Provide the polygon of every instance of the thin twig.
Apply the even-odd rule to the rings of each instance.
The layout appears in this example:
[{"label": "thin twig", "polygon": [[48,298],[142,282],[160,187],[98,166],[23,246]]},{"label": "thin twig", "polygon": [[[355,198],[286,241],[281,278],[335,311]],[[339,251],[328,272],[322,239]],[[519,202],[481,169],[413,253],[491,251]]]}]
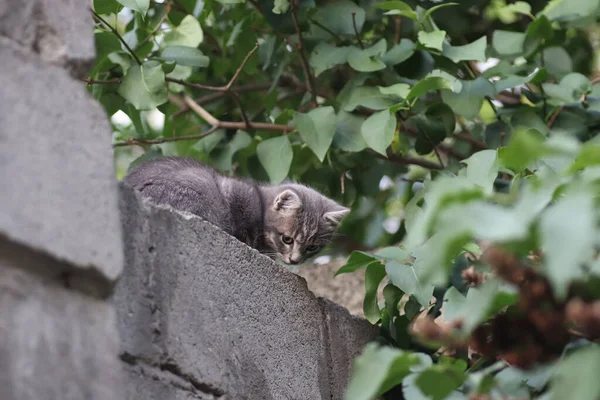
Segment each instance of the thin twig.
[{"label": "thin twig", "polygon": [[256,43],[255,47],[249,52],[245,58],[236,71],[234,75],[226,85],[222,86],[217,86],[205,85],[197,83],[187,82],[181,79],[178,79],[166,77],[164,81],[175,83],[195,89],[212,91],[225,93],[230,91],[233,84],[237,79],[240,73],[250,58],[256,51],[259,45],[260,44]]},{"label": "thin twig", "polygon": [[136,48],[136,50],[138,49],[152,38],[153,38],[155,34],[156,34],[168,17],[170,13],[172,5],[171,3],[165,3],[166,5],[166,9],[164,15],[163,15],[158,23],[150,34],[143,40],[142,40]]},{"label": "thin twig", "polygon": [[364,43],[363,43],[359,33],[358,30],[356,22],[356,14],[354,11],[352,14],[353,29],[354,28],[356,38],[357,38],[359,45],[362,49],[365,49]]},{"label": "thin twig", "polygon": [[257,42],[254,47],[246,56],[236,71],[234,75],[230,80],[227,85],[226,84],[223,88],[226,92],[230,90],[234,82],[236,81],[242,70],[245,66],[251,57],[256,51],[259,47],[259,43]]},{"label": "thin twig", "polygon": [[246,129],[249,130],[251,126],[251,123],[245,110],[242,105],[241,100],[238,93],[232,92],[230,94],[234,101],[238,107],[243,120],[246,125]]},{"label": "thin twig", "polygon": [[297,13],[297,4],[298,0],[291,0],[291,12],[294,25],[296,31],[298,36],[298,41],[295,46],[298,53],[300,57],[302,68],[304,72],[306,82],[306,86],[311,95],[311,102],[313,107],[317,107],[317,96],[313,80],[308,61],[304,53],[304,43],[302,33],[299,25]]},{"label": "thin twig", "polygon": [[560,106],[551,116],[548,121],[547,125],[548,129],[551,129],[560,113],[562,112],[565,107],[566,106]]},{"label": "thin twig", "polygon": [[131,138],[125,141],[121,142],[114,143],[112,147],[120,147],[134,145],[150,145],[171,142],[187,140],[198,140],[203,138],[209,135],[218,129],[219,127],[214,126],[209,129],[199,134],[195,135],[182,136],[166,138],[148,139],[137,139]]},{"label": "thin twig", "polygon": [[372,152],[370,153],[377,158],[399,164],[406,165],[415,165],[420,166],[427,169],[438,170],[444,169],[441,165],[421,158],[417,158],[404,156],[393,154],[388,154],[388,158],[378,153]]},{"label": "thin twig", "polygon": [[400,41],[401,27],[401,23],[402,21],[400,16],[398,16],[394,18],[395,26],[394,45],[398,45]]},{"label": "thin twig", "polygon": [[459,140],[466,142],[472,145],[480,150],[483,150],[488,149],[488,146],[483,142],[467,133],[456,133],[458,134],[454,134],[454,137]]},{"label": "thin twig", "polygon": [[90,77],[81,80],[84,82],[88,85],[99,84],[117,84],[121,83],[121,79],[119,78],[115,78],[107,80],[97,80],[93,79]]},{"label": "thin twig", "polygon": [[330,29],[318,21],[313,19],[309,19],[312,23],[328,33],[330,35],[338,42],[340,43],[343,42],[343,39],[338,35]]},{"label": "thin twig", "polygon": [[107,27],[113,32],[125,47],[135,60],[138,65],[142,65],[141,61],[135,53],[129,46],[127,43],[115,28],[114,28],[106,21],[95,12],[96,11],[91,10],[92,14]]}]

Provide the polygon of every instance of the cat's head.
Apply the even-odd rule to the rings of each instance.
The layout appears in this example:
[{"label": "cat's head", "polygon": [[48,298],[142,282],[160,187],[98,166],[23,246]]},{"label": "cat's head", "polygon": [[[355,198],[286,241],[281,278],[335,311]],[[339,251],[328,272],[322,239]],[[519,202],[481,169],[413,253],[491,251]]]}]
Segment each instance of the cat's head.
[{"label": "cat's head", "polygon": [[265,220],[265,242],[273,251],[272,255],[277,257],[287,264],[299,264],[318,253],[323,247],[327,245],[342,219],[351,211],[314,190],[299,184],[287,184],[278,186],[272,189],[273,196],[266,205]]}]

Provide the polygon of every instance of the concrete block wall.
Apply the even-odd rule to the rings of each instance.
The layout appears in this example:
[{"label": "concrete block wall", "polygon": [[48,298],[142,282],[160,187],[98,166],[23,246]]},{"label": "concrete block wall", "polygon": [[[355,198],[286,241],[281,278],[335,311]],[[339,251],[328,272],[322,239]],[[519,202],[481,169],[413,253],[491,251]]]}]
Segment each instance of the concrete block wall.
[{"label": "concrete block wall", "polygon": [[[138,194],[124,187],[121,208],[126,245],[126,268],[118,283],[114,298],[121,338],[120,354],[131,382],[127,399],[181,398],[186,399],[298,399],[342,399],[353,359],[376,332],[366,320],[353,316],[345,309],[327,300],[317,298],[308,288],[304,279],[292,273],[210,224],[194,216],[182,214],[166,207],[156,207],[139,198]],[[157,392],[166,393],[164,397],[153,397]]]},{"label": "concrete block wall", "polygon": [[0,0],[0,210],[0,400],[51,400],[310,399],[342,399],[354,356],[376,333],[365,320],[351,316],[344,308],[314,296],[302,278],[286,270],[206,222],[168,209],[150,206],[128,189],[119,187],[114,177],[110,126],[102,108],[88,96],[82,80],[95,58],[89,2],[66,0]]},{"label": "concrete block wall", "polygon": [[108,300],[123,266],[122,236],[118,204],[118,189],[112,165],[111,130],[106,116],[99,104],[89,98],[80,79],[94,61],[94,43],[88,2],[60,0],[6,0],[0,2],[0,400],[45,400],[118,399],[123,397],[123,378],[118,357],[119,342],[115,310]]}]

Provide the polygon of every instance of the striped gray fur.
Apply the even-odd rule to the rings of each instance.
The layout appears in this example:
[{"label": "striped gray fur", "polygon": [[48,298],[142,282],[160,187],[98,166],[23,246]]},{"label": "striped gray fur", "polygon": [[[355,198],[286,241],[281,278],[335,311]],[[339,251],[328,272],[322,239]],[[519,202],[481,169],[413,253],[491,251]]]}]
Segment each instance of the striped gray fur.
[{"label": "striped gray fur", "polygon": [[176,209],[194,214],[219,227],[236,238],[272,258],[277,258],[288,264],[298,264],[315,255],[328,243],[339,224],[350,210],[305,185],[290,182],[279,185],[261,184],[251,180],[226,176],[193,159],[181,157],[156,157],[140,164],[125,177],[124,183],[134,188],[155,204],[168,205]]}]

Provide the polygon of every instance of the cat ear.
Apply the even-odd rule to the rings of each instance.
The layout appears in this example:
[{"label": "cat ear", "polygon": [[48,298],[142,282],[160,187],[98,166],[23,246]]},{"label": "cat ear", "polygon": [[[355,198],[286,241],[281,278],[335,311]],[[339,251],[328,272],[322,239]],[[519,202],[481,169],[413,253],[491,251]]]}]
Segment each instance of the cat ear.
[{"label": "cat ear", "polygon": [[334,211],[330,211],[325,213],[323,216],[326,220],[332,224],[337,226],[342,220],[342,219],[350,213],[350,209],[343,207],[339,208],[341,209],[337,209]]},{"label": "cat ear", "polygon": [[293,191],[288,189],[283,191],[276,196],[274,203],[274,209],[279,210],[283,209],[288,211],[295,210],[301,207],[302,203],[298,195]]}]

